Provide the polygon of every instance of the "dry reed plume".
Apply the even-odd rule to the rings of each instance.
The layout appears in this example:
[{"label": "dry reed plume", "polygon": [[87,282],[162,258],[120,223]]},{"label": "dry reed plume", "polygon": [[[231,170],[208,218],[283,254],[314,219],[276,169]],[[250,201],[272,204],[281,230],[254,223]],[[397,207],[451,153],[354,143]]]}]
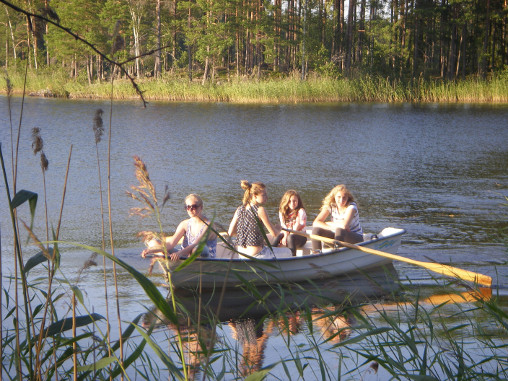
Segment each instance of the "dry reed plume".
[{"label": "dry reed plume", "polygon": [[135,175],[140,185],[134,186],[136,185],[131,186],[132,192],[127,191],[126,193],[133,199],[138,201],[145,206],[143,207],[135,207],[131,208],[131,215],[137,215],[144,218],[154,213],[158,215],[170,197],[168,188],[166,185],[162,203],[159,208],[159,205],[154,184],[150,179],[146,165],[138,156],[134,156]]}]

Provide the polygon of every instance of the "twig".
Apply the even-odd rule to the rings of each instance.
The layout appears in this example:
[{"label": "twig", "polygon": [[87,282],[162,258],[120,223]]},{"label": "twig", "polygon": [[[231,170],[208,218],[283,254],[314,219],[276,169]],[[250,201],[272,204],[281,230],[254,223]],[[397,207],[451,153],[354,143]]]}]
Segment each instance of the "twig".
[{"label": "twig", "polygon": [[[117,66],[126,77],[130,80],[132,85],[143,102],[145,108],[148,102],[144,99],[143,92],[139,87],[134,79],[123,66],[123,63],[120,63],[110,58],[105,54],[95,47],[95,45],[87,41],[87,40],[75,33],[69,28],[65,27],[54,21],[48,18],[43,16],[23,9],[9,2],[4,0],[0,0],[0,2],[18,12],[27,16],[28,22],[31,29],[31,25],[29,20],[31,16],[32,17],[42,20],[62,30],[79,41],[86,45],[105,60],[113,65]],[[138,58],[135,57],[130,60]],[[125,62],[129,62],[129,60]]]}]

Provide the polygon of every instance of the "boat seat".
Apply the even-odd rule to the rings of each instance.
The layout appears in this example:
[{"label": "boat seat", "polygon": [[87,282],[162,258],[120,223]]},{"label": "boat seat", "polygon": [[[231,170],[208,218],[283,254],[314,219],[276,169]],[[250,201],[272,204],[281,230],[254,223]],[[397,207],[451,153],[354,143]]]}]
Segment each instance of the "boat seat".
[{"label": "boat seat", "polygon": [[[302,256],[309,255],[312,249],[312,243],[310,239],[309,238],[303,248],[297,250],[296,252],[296,256]],[[368,241],[372,239],[375,235],[375,234],[368,233],[364,233],[363,235],[364,241]],[[386,235],[392,232],[388,228],[386,229],[385,229],[380,233],[376,236],[382,237],[383,233]],[[310,235],[311,233],[312,235],[312,227],[307,227],[306,229],[306,233]]]},{"label": "boat seat", "polygon": [[311,251],[312,247],[312,243],[310,239],[308,239],[306,243],[302,249],[297,249],[296,252],[296,256],[302,256],[309,255]]}]

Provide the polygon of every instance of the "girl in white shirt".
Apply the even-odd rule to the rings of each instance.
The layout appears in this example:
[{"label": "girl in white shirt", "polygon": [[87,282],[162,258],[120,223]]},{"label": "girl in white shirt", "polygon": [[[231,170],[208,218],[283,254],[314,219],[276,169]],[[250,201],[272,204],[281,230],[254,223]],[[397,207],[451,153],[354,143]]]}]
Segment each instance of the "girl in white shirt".
[{"label": "girl in white shirt", "polygon": [[[334,187],[324,199],[320,212],[313,223],[313,234],[355,244],[363,241],[363,231],[360,222],[358,208],[356,203],[352,195],[345,185],[340,184]],[[320,240],[312,240],[313,252],[319,252],[323,246]],[[331,214],[331,222],[326,220]]]}]

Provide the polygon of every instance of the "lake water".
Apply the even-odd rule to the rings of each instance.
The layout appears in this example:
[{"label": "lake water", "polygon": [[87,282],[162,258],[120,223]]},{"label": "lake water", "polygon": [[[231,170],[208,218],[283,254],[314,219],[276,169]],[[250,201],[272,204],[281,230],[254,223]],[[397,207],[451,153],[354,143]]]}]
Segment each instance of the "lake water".
[{"label": "lake water", "polygon": [[[144,272],[148,264],[138,257],[143,245],[135,234],[142,230],[158,230],[155,221],[128,215],[130,208],[139,206],[125,194],[135,184],[133,156],[137,154],[144,162],[161,196],[165,186],[169,187],[171,198],[162,215],[165,230],[171,233],[186,215],[182,201],[188,193],[199,193],[205,201],[205,213],[227,227],[235,209],[242,200],[241,180],[262,181],[267,185],[268,199],[267,207],[272,221],[276,221],[278,203],[285,190],[293,188],[301,193],[310,221],[317,215],[323,196],[336,184],[345,183],[357,199],[364,231],[375,233],[388,226],[401,227],[407,230],[399,254],[419,260],[437,261],[492,276],[498,293],[506,299],[508,281],[507,250],[500,241],[499,231],[507,226],[508,207],[502,205],[508,193],[508,105],[329,104],[325,105],[242,105],[151,102],[146,109],[138,102],[114,102],[111,114],[109,102],[28,98],[24,107],[20,139],[17,189],[26,189],[40,194],[34,230],[41,239],[45,239],[44,202],[46,198],[50,223],[56,228],[59,214],[67,163],[71,146],[72,152],[62,220],[60,239],[99,247],[101,234],[99,188],[96,152],[92,128],[95,111],[102,108],[106,134],[98,145],[104,190],[106,187],[109,119],[111,115],[111,203],[116,254]],[[130,320],[151,306],[148,298],[129,276],[121,276],[120,281],[120,302],[124,320]],[[12,237],[3,181],[0,187],[2,262],[4,276],[12,271]],[[79,283],[89,303],[99,312],[103,306],[102,269],[98,266],[85,271]],[[11,158],[11,140],[7,99],[0,99],[0,139],[10,178]],[[46,176],[46,196],[38,156],[32,155],[30,130],[34,127],[40,127],[49,166]],[[400,278],[421,287],[433,284],[429,274],[421,268],[395,263]],[[69,247],[62,255],[62,269],[71,278],[89,256],[89,252]],[[14,131],[18,131],[21,98],[14,98],[12,109]],[[266,345],[276,351],[280,337],[272,337]],[[37,252],[36,248],[26,248],[25,257]],[[26,205],[19,213],[27,221]]]}]

